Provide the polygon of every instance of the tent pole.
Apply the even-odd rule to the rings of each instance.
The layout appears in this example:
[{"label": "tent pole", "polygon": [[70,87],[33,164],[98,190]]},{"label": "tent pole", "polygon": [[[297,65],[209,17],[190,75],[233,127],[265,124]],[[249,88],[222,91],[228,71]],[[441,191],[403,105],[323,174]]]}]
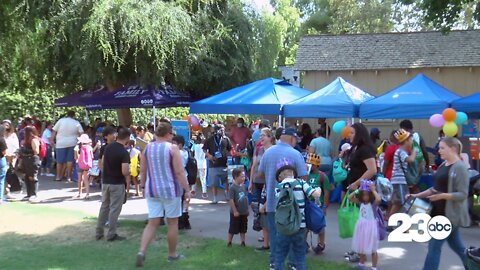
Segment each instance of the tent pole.
[{"label": "tent pole", "polygon": [[278,125],[280,126],[282,122],[282,117],[280,114],[278,117]]},{"label": "tent pole", "polygon": [[86,119],[85,119],[87,123],[86,122],[87,126],[90,122],[88,110],[85,108]]},{"label": "tent pole", "polygon": [[154,130],[156,130],[156,108],[157,107],[153,106],[153,122]]}]

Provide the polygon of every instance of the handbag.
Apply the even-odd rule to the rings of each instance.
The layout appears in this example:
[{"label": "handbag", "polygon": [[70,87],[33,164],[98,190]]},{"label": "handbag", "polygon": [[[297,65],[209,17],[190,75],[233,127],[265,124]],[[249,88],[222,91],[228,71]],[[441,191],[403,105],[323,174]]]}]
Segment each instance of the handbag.
[{"label": "handbag", "polygon": [[337,185],[341,183],[347,178],[348,172],[344,167],[343,169],[343,162],[341,158],[339,158],[335,160],[332,165],[332,173],[335,184]]},{"label": "handbag", "polygon": [[355,226],[359,216],[359,209],[357,205],[347,199],[351,191],[348,191],[343,200],[341,206],[337,211],[337,215],[339,228],[339,234],[340,238],[351,238],[354,232]]},{"label": "handbag", "polygon": [[14,192],[21,191],[22,187],[21,183],[19,179],[19,178],[15,172],[15,170],[11,165],[7,171],[6,176],[7,187],[8,185],[9,187],[10,192]]},{"label": "handbag", "polygon": [[409,196],[405,203],[404,203],[399,211],[401,213],[405,213],[411,216],[416,215],[414,214],[421,213],[430,214],[430,213],[432,209],[432,205],[430,202],[420,198],[416,198],[411,196]]},{"label": "handbag", "polygon": [[417,161],[415,161],[411,164],[407,162],[407,170],[404,169],[403,163],[400,156],[400,152],[401,151],[397,150],[397,154],[400,164],[402,170],[404,174],[408,186],[413,186],[417,185],[420,179],[419,174],[419,170]]}]

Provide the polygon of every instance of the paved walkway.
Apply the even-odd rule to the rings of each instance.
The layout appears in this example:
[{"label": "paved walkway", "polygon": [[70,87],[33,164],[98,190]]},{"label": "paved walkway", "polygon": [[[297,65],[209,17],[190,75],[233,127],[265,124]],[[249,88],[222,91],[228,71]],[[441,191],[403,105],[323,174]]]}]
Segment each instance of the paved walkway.
[{"label": "paved walkway", "polygon": [[[77,195],[76,183],[54,182],[52,179],[41,177],[39,197],[42,201],[41,204],[55,207],[80,210],[94,216],[98,214],[101,198],[99,189],[93,189],[89,201],[72,198]],[[192,199],[191,203],[190,218],[192,229],[189,233],[198,236],[226,239],[229,219],[229,207],[225,201],[213,206],[208,200]],[[421,269],[427,252],[427,243],[392,243],[381,241],[379,268],[392,270]],[[350,249],[351,239],[339,239],[336,211],[339,205],[332,205],[328,211],[327,220],[327,248],[322,256],[316,258],[337,261],[344,261],[343,254]],[[147,216],[147,209],[145,200],[141,198],[131,198],[122,208],[121,219],[145,220]],[[440,270],[448,270],[464,269],[457,257],[445,243],[443,250]],[[466,245],[480,245],[480,229],[478,226],[469,228],[461,229],[462,237]],[[250,219],[249,231],[247,235],[247,245],[256,246],[261,245],[256,241],[260,234],[251,230],[252,217]]]}]

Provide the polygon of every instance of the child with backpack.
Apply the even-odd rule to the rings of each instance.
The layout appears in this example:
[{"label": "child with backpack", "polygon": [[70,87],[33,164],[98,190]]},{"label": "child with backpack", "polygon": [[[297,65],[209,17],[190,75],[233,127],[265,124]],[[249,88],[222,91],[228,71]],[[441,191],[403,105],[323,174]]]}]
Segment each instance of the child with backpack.
[{"label": "child with backpack", "polygon": [[411,133],[402,129],[401,129],[394,133],[395,138],[400,146],[395,152],[393,159],[393,166],[391,182],[393,187],[393,190],[390,203],[390,211],[387,216],[389,217],[398,211],[405,202],[406,195],[409,193],[407,177],[407,172],[409,168],[409,163],[414,164],[412,168],[419,168],[415,165],[416,155],[416,151],[411,151],[413,140]]},{"label": "child with backpack", "polygon": [[229,202],[231,210],[230,213],[230,222],[227,242],[227,246],[231,248],[232,244],[233,236],[236,234],[240,234],[241,246],[245,247],[245,235],[247,231],[249,210],[247,189],[245,186],[245,174],[244,169],[240,168],[236,168],[232,170],[233,182],[229,190]]},{"label": "child with backpack", "polygon": [[381,202],[381,198],[376,191],[376,187],[373,181],[366,180],[362,180],[359,188],[353,192],[348,196],[348,199],[353,202],[360,205],[359,217],[356,223],[352,243],[352,250],[360,255],[360,260],[357,269],[363,270],[366,269],[365,264],[367,254],[372,254],[372,266],[371,270],[377,270],[378,258],[377,252],[379,245],[379,229],[377,224],[376,213]]},{"label": "child with backpack", "polygon": [[318,200],[321,195],[321,188],[314,189],[305,181],[297,178],[296,170],[291,160],[283,158],[276,165],[276,177],[278,184],[276,190],[277,203],[276,205],[275,222],[277,230],[277,246],[274,266],[276,270],[282,270],[287,256],[291,251],[295,263],[294,267],[298,270],[306,270],[306,247],[304,238],[306,225],[305,218],[305,200],[309,197],[313,197]]},{"label": "child with backpack", "polygon": [[[323,192],[319,199],[315,199],[311,197],[309,199],[314,202],[321,207],[325,216],[326,216],[328,207],[330,203],[330,198],[331,184],[328,176],[323,172],[319,171],[320,161],[320,156],[313,154],[309,154],[307,160],[307,164],[311,164],[311,168],[308,182],[312,188],[321,188]],[[313,250],[317,255],[323,252],[325,248],[325,229],[322,229],[318,235],[318,242],[316,247],[313,247],[313,244],[311,242]],[[305,241],[307,242],[308,231],[306,231],[305,236]],[[308,251],[308,242],[307,244],[307,253]]]},{"label": "child with backpack", "polygon": [[78,193],[77,198],[80,198],[82,194],[82,186],[84,183],[86,191],[85,200],[89,200],[89,193],[90,189],[88,176],[88,172],[93,166],[93,159],[94,157],[92,145],[92,141],[87,134],[82,134],[78,139],[78,144],[75,150],[76,155],[77,159],[78,169],[78,179],[77,183],[78,187]]}]

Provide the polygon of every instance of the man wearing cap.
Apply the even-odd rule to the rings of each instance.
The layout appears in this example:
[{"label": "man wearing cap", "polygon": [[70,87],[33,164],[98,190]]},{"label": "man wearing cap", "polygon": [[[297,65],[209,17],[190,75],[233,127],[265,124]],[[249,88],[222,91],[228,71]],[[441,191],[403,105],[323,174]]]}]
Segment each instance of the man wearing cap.
[{"label": "man wearing cap", "polygon": [[[51,143],[56,149],[57,173],[55,181],[60,181],[63,176],[67,177],[67,181],[71,181],[72,172],[74,157],[74,148],[77,143],[77,138],[84,132],[82,127],[80,123],[75,119],[75,112],[69,111],[66,117],[59,119],[53,128],[52,138]],[[54,137],[55,141],[52,141]]]},{"label": "man wearing cap", "polygon": [[[266,150],[260,162],[259,171],[260,176],[264,176],[266,180],[266,194],[267,192],[266,209],[268,222],[270,243],[270,269],[274,269],[274,262],[276,254],[277,242],[277,232],[275,224],[275,212],[276,208],[275,189],[277,187],[276,170],[277,163],[281,160],[286,158],[291,160],[291,164],[295,169],[299,177],[305,180],[308,178],[305,160],[304,159],[300,152],[299,152],[293,148],[297,143],[297,136],[294,128],[287,128],[282,131],[279,143]],[[296,263],[289,258],[291,265]]]},{"label": "man wearing cap", "polygon": [[213,188],[213,199],[212,203],[217,205],[218,201],[217,197],[219,185],[224,184],[226,192],[228,192],[227,173],[227,157],[229,156],[232,149],[232,145],[229,138],[225,136],[225,130],[224,126],[220,124],[216,124],[214,127],[214,134],[205,141],[203,148],[203,150],[208,161],[208,182],[209,186]]}]

